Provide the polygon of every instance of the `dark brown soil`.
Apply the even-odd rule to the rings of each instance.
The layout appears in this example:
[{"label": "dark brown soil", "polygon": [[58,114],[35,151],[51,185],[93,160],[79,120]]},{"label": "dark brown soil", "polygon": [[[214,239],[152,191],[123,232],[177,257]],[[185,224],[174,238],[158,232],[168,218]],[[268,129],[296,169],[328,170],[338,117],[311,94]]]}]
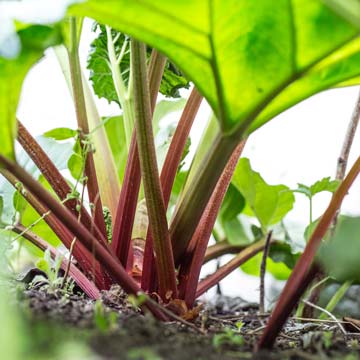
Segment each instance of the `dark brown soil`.
[{"label": "dark brown soil", "polygon": [[[267,320],[267,316],[259,316],[257,306],[245,303],[240,299],[230,299],[226,297],[219,297],[214,304],[206,304],[195,322],[198,331],[178,322],[162,323],[156,320],[149,314],[142,315],[130,305],[122,291],[116,287],[102,295],[102,306],[82,296],[76,295],[64,295],[58,292],[50,293],[41,287],[36,289],[24,290],[21,303],[23,309],[31,309],[27,313],[31,324],[41,324],[46,327],[49,337],[54,337],[54,333],[61,337],[71,336],[72,340],[83,342],[89,346],[96,359],[137,359],[152,360],[167,359],[171,360],[188,359],[340,359],[360,359],[359,334],[342,334],[337,323],[310,321],[305,323],[290,319],[279,338],[272,352],[255,353],[253,349]],[[51,346],[51,342],[44,337],[42,346],[47,347]],[[100,316],[94,314],[99,313],[99,309],[104,313]]]}]

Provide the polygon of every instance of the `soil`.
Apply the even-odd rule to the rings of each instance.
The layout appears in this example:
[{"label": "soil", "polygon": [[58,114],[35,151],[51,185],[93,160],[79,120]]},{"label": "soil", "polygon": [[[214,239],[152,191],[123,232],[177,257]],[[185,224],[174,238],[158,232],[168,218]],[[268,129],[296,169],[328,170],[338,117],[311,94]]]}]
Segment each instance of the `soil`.
[{"label": "soil", "polygon": [[[212,303],[204,304],[199,316],[193,322],[197,329],[177,322],[161,323],[148,314],[143,315],[133,307],[119,287],[114,287],[108,292],[102,292],[102,304],[93,301],[80,294],[64,294],[57,291],[52,291],[41,285],[35,288],[26,287],[21,293],[21,305],[34,339],[42,353],[50,353],[60,343],[65,344],[69,339],[73,342],[83,344],[89,351],[87,359],[132,359],[154,360],[167,359],[171,360],[188,359],[346,359],[360,359],[359,333],[343,335],[337,323],[331,321],[327,322],[312,321],[302,322],[293,318],[288,321],[271,352],[254,353],[254,347],[266,323],[268,316],[259,316],[257,305],[246,303],[242,299],[219,296]],[[79,359],[84,357],[78,355],[71,359]],[[52,357],[47,358],[64,358],[60,356]]]}]

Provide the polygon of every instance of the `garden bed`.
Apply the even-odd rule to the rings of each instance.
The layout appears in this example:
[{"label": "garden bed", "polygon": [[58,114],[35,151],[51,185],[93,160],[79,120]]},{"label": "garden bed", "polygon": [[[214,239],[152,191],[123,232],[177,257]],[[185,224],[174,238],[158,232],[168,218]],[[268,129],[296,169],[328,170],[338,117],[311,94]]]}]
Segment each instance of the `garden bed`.
[{"label": "garden bed", "polygon": [[252,358],[283,359],[317,359],[338,358],[355,359],[359,358],[359,334],[344,335],[336,323],[329,321],[322,322],[314,320],[304,322],[290,318],[278,339],[272,352],[254,353],[254,347],[266,323],[267,315],[259,316],[257,305],[246,303],[242,299],[218,296],[215,302],[203,304],[203,308],[194,322],[196,328],[175,321],[167,323],[159,322],[151,314],[143,315],[133,307],[119,287],[114,286],[110,292],[102,292],[102,301],[97,303],[81,295],[65,295],[58,292],[49,293],[42,287],[27,289],[21,295],[21,308],[25,310],[32,334],[40,347],[33,345],[36,350],[50,355],[55,348],[70,341],[84,347],[90,359],[143,359],[147,360],[170,359],[248,359]]}]

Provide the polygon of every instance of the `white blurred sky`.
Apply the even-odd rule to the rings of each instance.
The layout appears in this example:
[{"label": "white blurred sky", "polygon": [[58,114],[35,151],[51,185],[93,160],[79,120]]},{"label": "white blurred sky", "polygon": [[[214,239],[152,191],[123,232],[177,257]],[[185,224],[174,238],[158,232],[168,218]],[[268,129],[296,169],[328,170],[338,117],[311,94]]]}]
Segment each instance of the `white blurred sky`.
[{"label": "white blurred sky", "polygon": [[[344,137],[359,91],[358,86],[328,91],[312,97],[280,115],[250,136],[243,155],[249,157],[253,168],[270,184],[283,183],[295,189],[297,181],[308,185],[326,176],[334,176],[337,161]],[[24,83],[18,115],[22,122],[36,135],[55,127],[64,126],[76,128],[75,114],[69,93],[54,54],[50,50],[44,59],[31,70]],[[235,275],[226,280],[228,292],[234,295],[240,293],[246,298],[252,300],[256,299],[255,289],[257,286],[252,279],[241,277],[242,287],[249,288],[245,295],[234,284],[239,282],[239,274]],[[360,179],[353,186],[342,207],[344,213],[356,215],[360,215]],[[294,210],[288,216],[289,220],[305,225],[308,219],[308,201],[299,194],[297,200]],[[202,127],[209,115],[210,111],[207,105],[203,103],[192,133],[196,137],[200,136]],[[314,199],[314,218],[321,215],[327,205],[330,198],[329,194],[321,194]],[[81,49],[81,60],[85,68],[89,42],[93,35],[87,22]],[[119,114],[117,106],[95,98],[102,116]],[[358,132],[349,161],[350,166],[359,154],[360,136]]]}]

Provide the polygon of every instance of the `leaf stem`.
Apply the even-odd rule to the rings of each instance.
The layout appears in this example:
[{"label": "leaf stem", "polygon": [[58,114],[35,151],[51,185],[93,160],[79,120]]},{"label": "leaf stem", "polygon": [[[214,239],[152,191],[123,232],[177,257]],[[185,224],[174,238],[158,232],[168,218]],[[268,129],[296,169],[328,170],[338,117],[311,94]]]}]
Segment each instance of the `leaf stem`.
[{"label": "leaf stem", "polygon": [[265,245],[265,240],[261,240],[249,246],[243,250],[231,260],[226,264],[221,267],[214,273],[203,280],[198,284],[196,292],[196,298],[203,294],[212,287],[218,283],[230,273],[246,262],[248,260],[263,250]]},{"label": "leaf stem", "polygon": [[149,92],[146,62],[146,50],[145,45],[135,40],[131,40],[132,65],[134,80],[134,100],[136,119],[135,123],[141,170],[149,219],[150,230],[153,238],[159,284],[159,293],[163,300],[166,301],[177,297],[177,292],[175,270],[170,237],[167,224],[166,213],[160,182],[157,165],[153,133],[151,121],[152,115]]},{"label": "leaf stem", "polygon": [[[168,150],[162,169],[160,178],[165,207],[167,209],[170,198],[172,188],[185,146],[193,123],[203,98],[199,93],[195,87],[194,87],[185,106]],[[144,257],[144,261],[142,281],[142,288],[148,291],[152,291],[153,283],[155,278],[153,250],[153,245],[151,235],[152,234],[148,231],[145,248]]]},{"label": "leaf stem", "polygon": [[[134,129],[131,140],[124,178],[116,213],[116,216],[113,229],[113,237],[112,246],[116,254],[123,266],[127,266],[133,226],[137,205],[138,196],[141,182],[141,178],[139,157],[136,140],[136,130]],[[160,57],[154,55],[157,50],[153,50],[150,60],[149,69],[152,68],[152,76],[149,77],[149,84],[152,109],[153,114],[165,64]],[[154,76],[156,73],[157,77]]]},{"label": "leaf stem", "polygon": [[[341,285],[332,297],[328,303],[325,309],[327,312],[331,313],[339,302],[345,295],[347,291],[351,286],[353,282],[354,281],[348,280]],[[327,318],[326,314],[328,313],[324,312],[319,316],[319,319],[324,320]]]},{"label": "leaf stem", "polygon": [[[73,91],[73,95],[78,126],[81,130],[80,133],[83,134],[81,140],[81,146],[84,146],[83,141],[86,141],[86,137],[89,133],[89,128],[82,80],[82,76],[78,51],[78,42],[77,21],[75,17],[70,17],[70,45],[68,51],[72,87]],[[88,178],[87,185],[90,202],[94,204],[94,220],[104,237],[106,237],[106,228],[103,216],[103,210],[97,178],[93,156],[92,152],[88,152],[86,159],[85,170],[86,175]]]},{"label": "leaf stem", "polygon": [[269,254],[271,238],[272,238],[272,231],[273,230],[269,231],[267,236],[266,238],[260,269],[260,290],[259,299],[260,297],[259,306],[259,311],[260,315],[266,314],[265,313],[265,283],[266,267],[267,259]]},{"label": "leaf stem", "polygon": [[129,79],[128,89],[124,82],[123,77],[120,70],[120,63],[125,53],[128,46],[128,40],[126,39],[123,44],[119,55],[117,58],[115,51],[115,46],[116,38],[112,39],[111,28],[106,25],[107,43],[108,53],[110,65],[110,69],[112,73],[113,80],[118,99],[123,110],[123,117],[125,132],[125,136],[128,150],[130,148],[131,140],[135,122],[133,106],[133,99],[132,95],[131,86],[132,79],[130,77]]},{"label": "leaf stem", "polygon": [[196,289],[199,279],[205,253],[220,207],[229,185],[240,156],[245,145],[245,140],[237,146],[223,172],[207,205],[194,234],[188,246],[180,264],[179,285],[180,298],[184,299],[189,307],[192,307],[195,300]]},{"label": "leaf stem", "polygon": [[231,155],[238,144],[237,138],[222,135],[218,134],[211,148],[197,174],[184,196],[182,201],[177,209],[170,226],[170,232],[172,240],[175,263],[177,264],[185,251],[193,235],[207,204],[222,173]]}]

